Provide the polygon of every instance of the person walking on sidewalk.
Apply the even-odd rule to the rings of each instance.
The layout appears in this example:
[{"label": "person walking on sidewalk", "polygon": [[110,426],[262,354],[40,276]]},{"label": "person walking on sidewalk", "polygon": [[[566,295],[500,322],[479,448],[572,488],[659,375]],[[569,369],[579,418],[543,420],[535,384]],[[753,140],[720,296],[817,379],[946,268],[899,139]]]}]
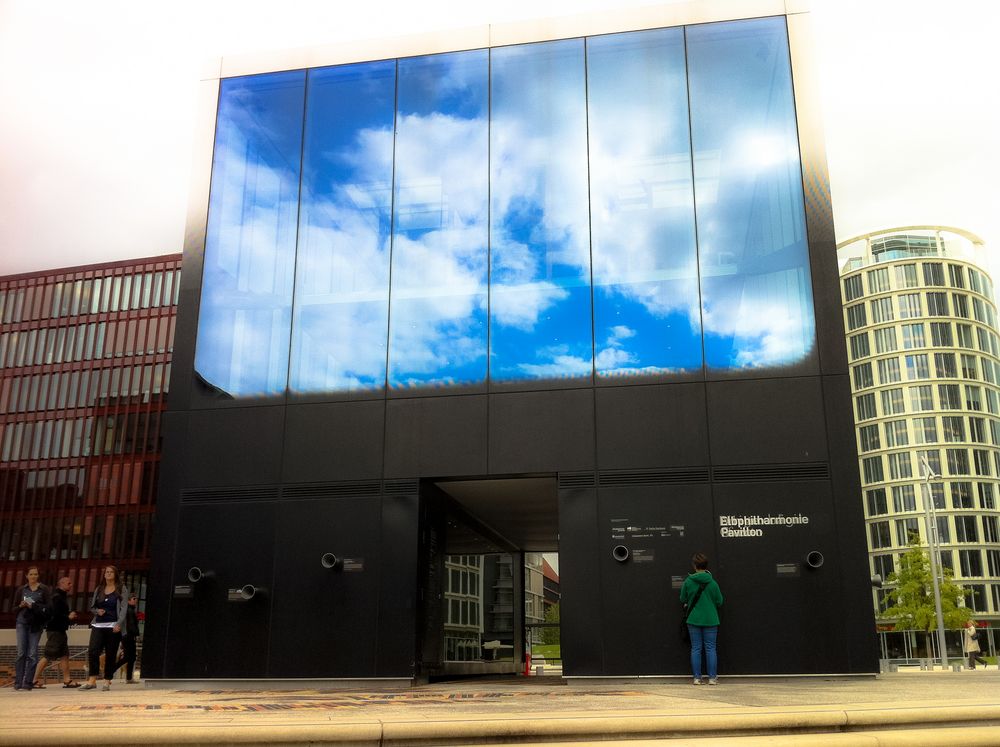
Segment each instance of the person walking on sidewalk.
[{"label": "person walking on sidewalk", "polygon": [[48,664],[58,661],[62,672],[63,688],[77,688],[80,684],[71,680],[67,632],[71,621],[77,617],[76,612],[69,609],[68,595],[72,590],[72,580],[64,575],[58,581],[55,589],[52,594],[51,616],[46,627],[47,635],[45,646],[34,677],[34,688],[45,688],[42,676]]},{"label": "person walking on sidewalk", "polygon": [[113,671],[118,671],[122,666],[126,667],[126,684],[135,684],[134,675],[134,667],[137,657],[137,643],[139,635],[139,630],[137,604],[137,595],[133,593],[129,595],[124,632],[121,644],[123,656],[116,661]]},{"label": "person walking on sidewalk", "polygon": [[91,630],[88,651],[89,665],[88,680],[81,689],[95,689],[99,673],[101,652],[105,653],[103,690],[110,690],[116,657],[125,623],[128,593],[121,581],[116,566],[110,565],[105,567],[103,581],[95,590],[92,596],[91,610],[94,614],[91,624]]},{"label": "person walking on sidewalk", "polygon": [[980,656],[981,650],[979,640],[978,630],[973,620],[967,620],[963,633],[963,641],[965,653],[968,657],[968,667],[971,671],[976,668],[976,662],[983,664],[984,668],[987,666],[987,661]]},{"label": "person walking on sidewalk", "polygon": [[718,684],[716,641],[720,622],[718,609],[723,603],[723,596],[719,586],[708,569],[708,557],[700,552],[692,556],[693,571],[685,580],[681,588],[680,596],[691,640],[691,661],[694,685],[702,685],[702,652],[704,652],[709,686]]}]

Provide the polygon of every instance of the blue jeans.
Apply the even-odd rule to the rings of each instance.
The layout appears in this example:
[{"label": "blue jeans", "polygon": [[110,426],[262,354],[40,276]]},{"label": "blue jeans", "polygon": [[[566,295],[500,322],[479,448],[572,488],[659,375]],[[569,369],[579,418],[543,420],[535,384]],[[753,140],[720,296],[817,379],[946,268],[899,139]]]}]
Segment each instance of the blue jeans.
[{"label": "blue jeans", "polygon": [[707,674],[710,679],[715,679],[717,675],[717,654],[716,645],[718,626],[701,626],[688,624],[691,641],[691,659],[692,671],[694,679],[702,679],[702,650],[704,650],[707,667]]},{"label": "blue jeans", "polygon": [[28,624],[18,621],[16,627],[15,687],[30,688],[34,681],[36,668],[38,660],[38,648],[42,630],[32,631]]}]

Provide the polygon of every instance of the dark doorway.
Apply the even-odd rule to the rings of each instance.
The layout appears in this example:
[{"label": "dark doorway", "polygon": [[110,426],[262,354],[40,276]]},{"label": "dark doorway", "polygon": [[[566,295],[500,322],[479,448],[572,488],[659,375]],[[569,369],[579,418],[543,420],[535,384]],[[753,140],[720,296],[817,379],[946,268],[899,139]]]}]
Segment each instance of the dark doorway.
[{"label": "dark doorway", "polygon": [[429,679],[522,673],[528,670],[528,657],[535,648],[552,674],[562,662],[558,655],[558,608],[558,572],[558,490],[555,476],[490,479],[427,481],[420,486],[425,507],[422,537],[422,637],[420,648],[420,675]]}]

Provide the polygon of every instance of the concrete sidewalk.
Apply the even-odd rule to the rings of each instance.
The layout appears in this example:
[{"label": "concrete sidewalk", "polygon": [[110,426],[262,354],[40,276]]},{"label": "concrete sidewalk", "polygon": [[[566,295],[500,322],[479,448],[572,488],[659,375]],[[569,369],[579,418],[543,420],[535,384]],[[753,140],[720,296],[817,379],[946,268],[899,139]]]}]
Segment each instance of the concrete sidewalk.
[{"label": "concrete sidewalk", "polygon": [[557,678],[519,678],[455,682],[392,690],[186,690],[148,689],[116,682],[110,692],[70,690],[55,686],[29,692],[0,689],[0,745],[181,744],[272,744],[391,745],[554,744],[627,741],[633,747],[644,743],[768,745],[1000,745],[1000,671],[985,671],[901,673],[866,679],[804,678],[743,680],[723,678],[719,687],[625,681],[612,685],[564,684]]}]

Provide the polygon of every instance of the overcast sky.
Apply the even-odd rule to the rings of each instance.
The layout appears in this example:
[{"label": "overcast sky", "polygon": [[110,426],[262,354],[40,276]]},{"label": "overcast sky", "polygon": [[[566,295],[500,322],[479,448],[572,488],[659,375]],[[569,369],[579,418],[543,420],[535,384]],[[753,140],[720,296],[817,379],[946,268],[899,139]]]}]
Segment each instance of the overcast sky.
[{"label": "overcast sky", "polygon": [[[0,0],[0,275],[182,251],[196,113],[196,90],[204,62],[212,57],[581,12],[652,3],[633,0],[507,0],[487,3],[450,0],[339,2],[252,0],[175,0],[169,3],[51,0]],[[838,241],[878,228],[914,224],[954,225],[981,235],[994,253],[1000,250],[1000,104],[997,81],[1000,57],[995,37],[1000,5],[992,0],[812,0]]]}]

